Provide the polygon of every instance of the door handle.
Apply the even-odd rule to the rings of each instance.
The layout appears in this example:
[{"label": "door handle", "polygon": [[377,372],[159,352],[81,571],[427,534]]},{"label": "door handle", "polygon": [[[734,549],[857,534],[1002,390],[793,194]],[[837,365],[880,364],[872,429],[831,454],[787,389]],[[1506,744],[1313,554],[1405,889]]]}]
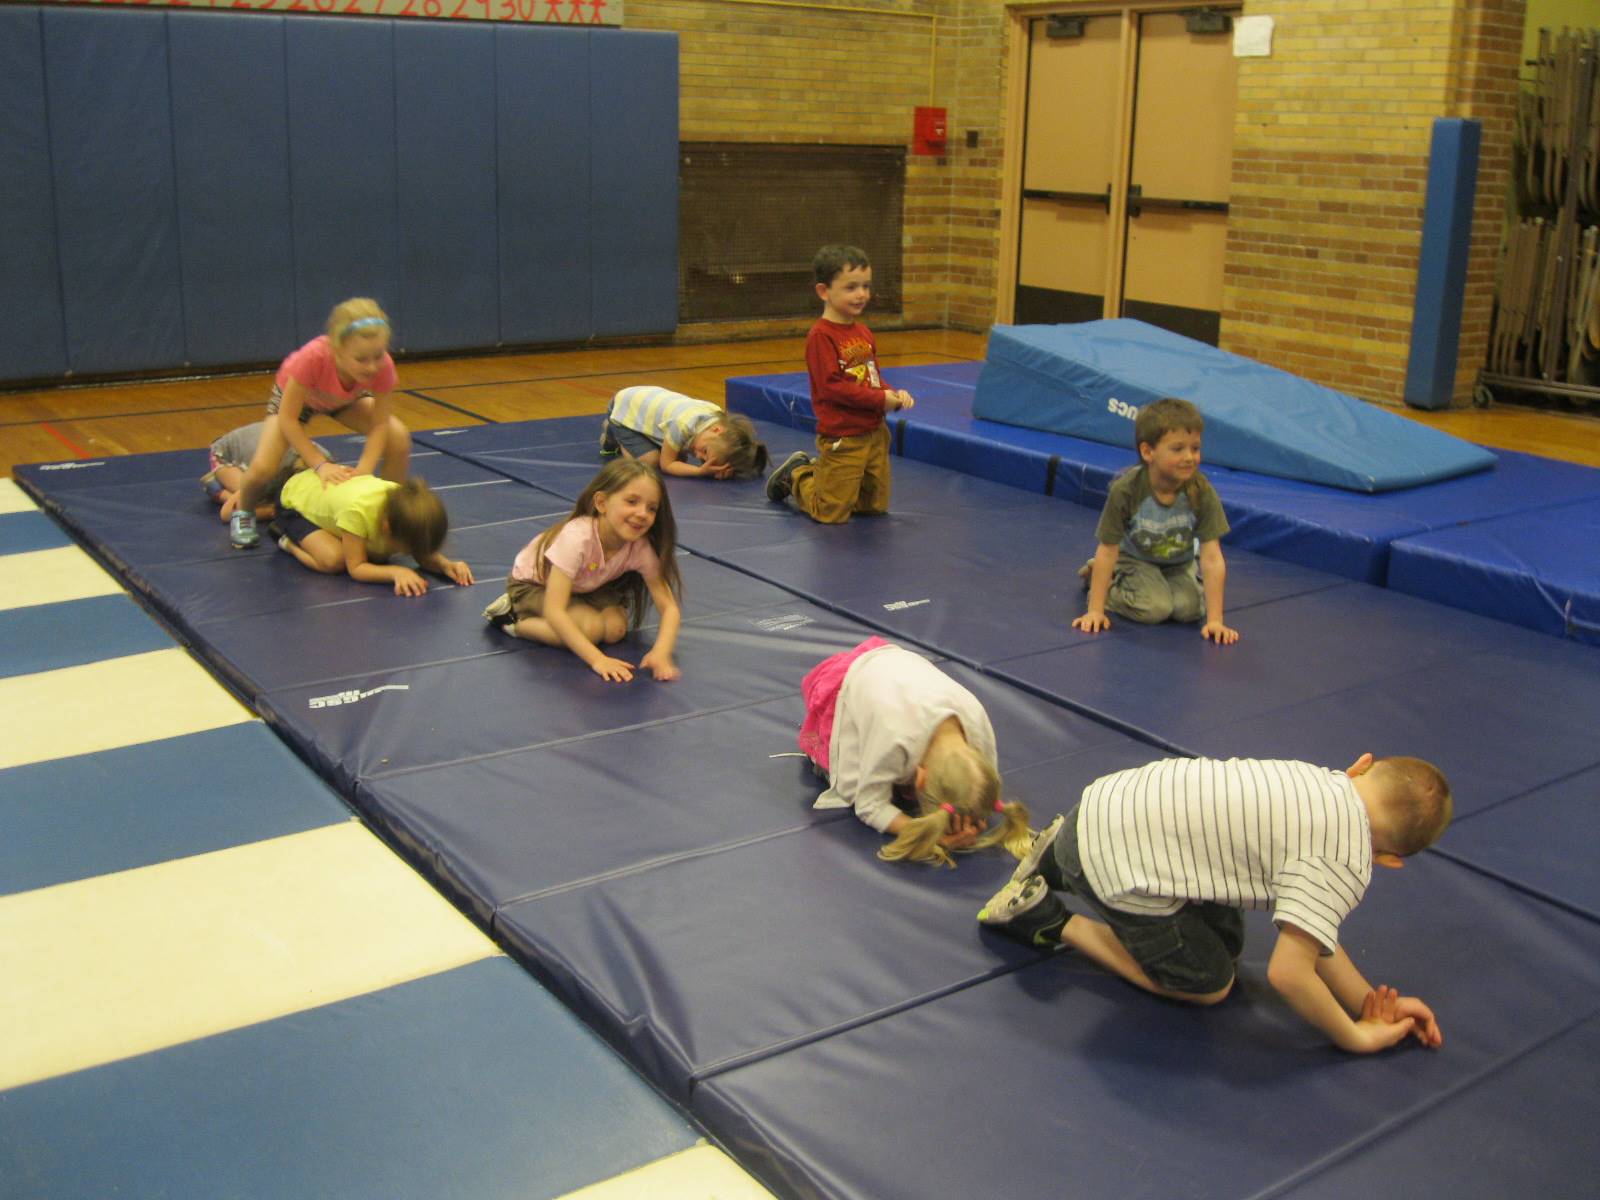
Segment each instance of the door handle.
[{"label": "door handle", "polygon": [[1024,188],[1022,196],[1026,199],[1046,200],[1067,203],[1090,203],[1102,205],[1105,212],[1109,214],[1111,206],[1111,186],[1108,182],[1103,193],[1033,189]]},{"label": "door handle", "polygon": [[1142,186],[1135,184],[1130,188],[1129,215],[1134,218],[1140,215],[1144,207],[1163,210],[1206,212],[1225,214],[1229,213],[1229,203],[1225,201],[1215,201],[1192,199],[1145,197],[1142,193]]}]

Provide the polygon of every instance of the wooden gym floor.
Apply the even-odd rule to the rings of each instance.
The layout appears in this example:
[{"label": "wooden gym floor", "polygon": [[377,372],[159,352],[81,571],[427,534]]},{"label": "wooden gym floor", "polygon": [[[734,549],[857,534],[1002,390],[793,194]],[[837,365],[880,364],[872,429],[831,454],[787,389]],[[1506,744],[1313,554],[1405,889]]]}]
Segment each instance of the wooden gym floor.
[{"label": "wooden gym floor", "polygon": [[[567,350],[401,362],[396,412],[414,431],[473,423],[601,413],[615,390],[632,384],[653,383],[721,403],[726,377],[803,370],[803,338],[794,337],[742,342]],[[15,464],[204,447],[227,430],[261,419],[270,384],[269,371],[235,376],[56,388],[0,394],[0,476],[9,477]],[[1484,445],[1600,466],[1600,415],[1562,415],[1502,405],[1488,409],[1426,413],[1398,408],[1404,415]],[[955,331],[878,332],[881,365],[890,366],[983,359],[985,336]],[[313,435],[343,431],[334,422],[318,417],[311,426]]]}]

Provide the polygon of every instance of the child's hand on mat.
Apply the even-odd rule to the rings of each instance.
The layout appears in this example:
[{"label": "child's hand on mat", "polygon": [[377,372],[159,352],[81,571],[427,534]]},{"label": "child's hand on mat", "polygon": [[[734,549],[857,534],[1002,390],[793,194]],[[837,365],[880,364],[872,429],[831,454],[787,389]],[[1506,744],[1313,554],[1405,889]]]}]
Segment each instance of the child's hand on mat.
[{"label": "child's hand on mat", "polygon": [[1230,645],[1236,643],[1239,636],[1237,631],[1227,626],[1220,621],[1206,621],[1200,632],[1202,637],[1213,641],[1220,645]]},{"label": "child's hand on mat", "polygon": [[952,816],[948,832],[939,839],[940,845],[948,850],[958,850],[970,847],[977,841],[982,831],[974,818],[957,814]]},{"label": "child's hand on mat", "polygon": [[604,679],[613,682],[631,682],[633,675],[633,669],[631,665],[622,660],[607,656],[603,656],[592,665],[592,669]]},{"label": "child's hand on mat", "polygon": [[681,671],[674,662],[671,655],[652,648],[641,660],[640,669],[649,669],[657,681],[669,681],[681,677]]},{"label": "child's hand on mat", "polygon": [[731,465],[712,460],[701,464],[699,468],[699,474],[720,480],[729,479],[733,474],[733,469]]},{"label": "child's hand on mat", "polygon": [[403,596],[420,596],[426,593],[428,586],[426,580],[413,569],[397,566],[394,578],[394,590],[396,595]]},{"label": "child's hand on mat", "polygon": [[325,488],[338,485],[354,477],[356,473],[351,467],[326,460],[313,471],[322,482]]},{"label": "child's hand on mat", "polygon": [[469,566],[464,561],[456,560],[446,560],[444,567],[444,574],[459,586],[470,586],[475,583],[475,579]]},{"label": "child's hand on mat", "polygon": [[1364,999],[1360,1016],[1356,1022],[1356,1042],[1345,1048],[1358,1053],[1370,1053],[1391,1047],[1413,1033],[1418,1033],[1416,1017],[1400,1012],[1398,992],[1391,988],[1379,987],[1369,992]]},{"label": "child's hand on mat", "polygon": [[1363,1004],[1363,1016],[1369,1005],[1375,1006],[1388,1020],[1399,1020],[1410,1018],[1415,1022],[1411,1031],[1420,1043],[1430,1048],[1438,1048],[1442,1043],[1442,1034],[1432,1010],[1420,999],[1399,994],[1396,989],[1380,985],[1369,992]]},{"label": "child's hand on mat", "polygon": [[1111,623],[1104,612],[1088,612],[1074,619],[1071,623],[1072,627],[1087,633],[1094,633],[1112,628]]}]

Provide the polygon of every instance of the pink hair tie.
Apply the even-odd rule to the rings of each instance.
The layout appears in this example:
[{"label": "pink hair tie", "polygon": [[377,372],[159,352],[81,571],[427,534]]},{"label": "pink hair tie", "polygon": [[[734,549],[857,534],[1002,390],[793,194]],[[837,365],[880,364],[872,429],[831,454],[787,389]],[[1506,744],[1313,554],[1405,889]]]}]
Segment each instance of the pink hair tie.
[{"label": "pink hair tie", "polygon": [[940,803],[939,806],[944,811],[952,816],[958,815],[956,810],[951,804],[947,803]]},{"label": "pink hair tie", "polygon": [[994,804],[994,811],[997,813],[1003,813],[1004,809],[1003,801],[997,799]]}]

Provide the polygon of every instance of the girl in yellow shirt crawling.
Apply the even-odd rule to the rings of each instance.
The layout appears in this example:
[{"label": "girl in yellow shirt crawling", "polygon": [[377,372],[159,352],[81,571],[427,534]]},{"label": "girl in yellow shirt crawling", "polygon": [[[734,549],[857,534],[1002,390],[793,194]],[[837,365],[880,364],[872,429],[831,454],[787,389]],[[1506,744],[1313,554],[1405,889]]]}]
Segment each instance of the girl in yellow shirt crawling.
[{"label": "girl in yellow shirt crawling", "polygon": [[464,587],[475,582],[467,563],[448,558],[441,551],[448,529],[448,518],[442,502],[423,480],[413,478],[401,483],[361,474],[329,487],[310,469],[290,477],[280,492],[277,518],[270,530],[280,548],[314,571],[327,574],[346,572],[355,580],[370,583],[392,583],[396,595],[417,596],[427,592],[427,582],[416,570],[388,561],[398,555],[411,555],[422,569],[437,573]]}]

